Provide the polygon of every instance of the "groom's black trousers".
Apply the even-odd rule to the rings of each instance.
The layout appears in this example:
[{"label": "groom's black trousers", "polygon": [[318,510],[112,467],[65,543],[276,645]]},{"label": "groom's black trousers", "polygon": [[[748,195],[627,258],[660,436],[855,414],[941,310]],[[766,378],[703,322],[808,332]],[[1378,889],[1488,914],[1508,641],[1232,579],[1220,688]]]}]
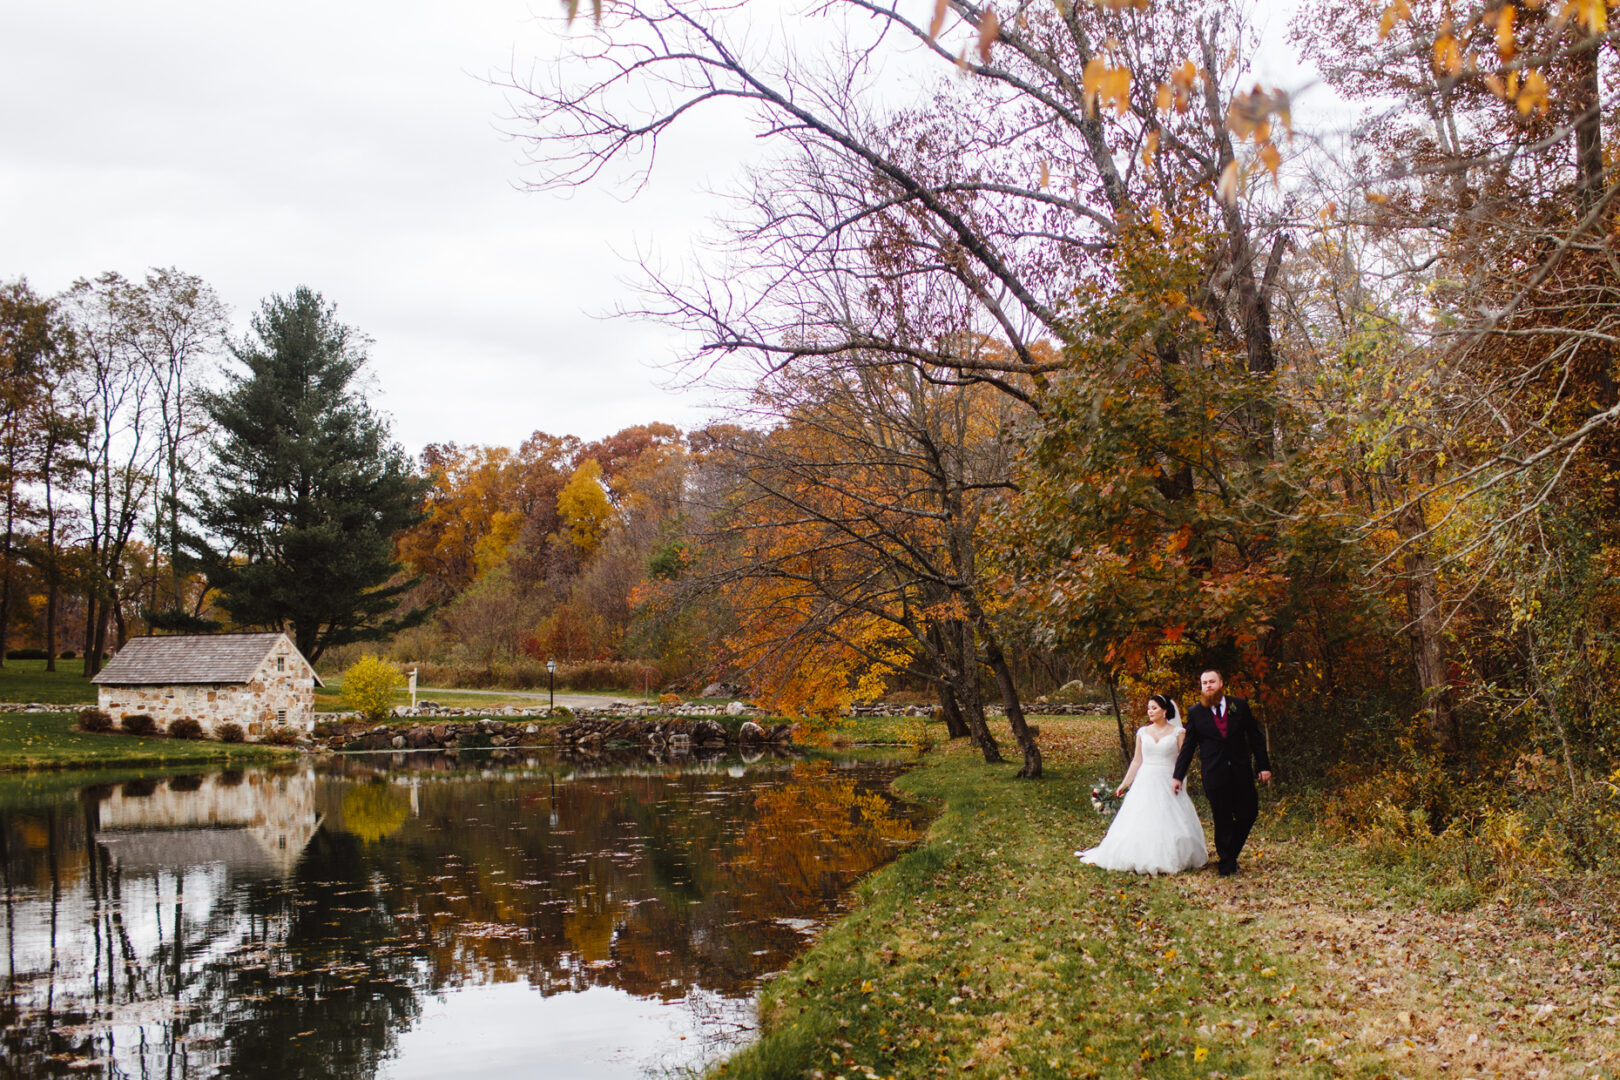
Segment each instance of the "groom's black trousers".
[{"label": "groom's black trousers", "polygon": [[1235,867],[1240,853],[1258,817],[1258,794],[1253,782],[1246,775],[1215,777],[1205,774],[1204,789],[1210,804],[1216,848],[1220,865],[1227,868]]}]

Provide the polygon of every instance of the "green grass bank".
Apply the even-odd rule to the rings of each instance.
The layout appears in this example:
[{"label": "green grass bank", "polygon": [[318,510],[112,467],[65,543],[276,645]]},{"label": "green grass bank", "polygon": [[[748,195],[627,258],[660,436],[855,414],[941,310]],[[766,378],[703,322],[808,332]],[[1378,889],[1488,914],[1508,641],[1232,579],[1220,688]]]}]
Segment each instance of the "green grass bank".
[{"label": "green grass bank", "polygon": [[37,703],[59,705],[94,705],[97,699],[97,690],[83,674],[83,661],[79,659],[57,660],[58,671],[46,672],[46,660],[7,660],[0,670],[0,702]]},{"label": "green grass bank", "polygon": [[215,741],[84,733],[75,729],[76,713],[0,713],[0,771],[62,769],[264,763],[287,759],[298,752],[285,748],[245,744],[228,744]]},{"label": "green grass bank", "polygon": [[923,844],[862,883],[856,908],[762,992],[760,1042],[712,1070],[725,1078],[1016,1077],[1308,1077],[1619,1076],[1620,955],[1589,927],[1573,926],[1564,915],[1500,902],[1469,912],[1434,912],[1354,850],[1335,849],[1281,818],[1274,794],[1236,879],[1203,872],[1149,880],[1083,867],[1072,852],[1095,843],[1106,827],[1086,801],[1091,780],[1121,774],[1111,720],[1042,718],[1049,777],[1034,783],[1011,779],[1017,765],[986,766],[964,745],[936,749],[896,784],[904,793],[942,806]]}]

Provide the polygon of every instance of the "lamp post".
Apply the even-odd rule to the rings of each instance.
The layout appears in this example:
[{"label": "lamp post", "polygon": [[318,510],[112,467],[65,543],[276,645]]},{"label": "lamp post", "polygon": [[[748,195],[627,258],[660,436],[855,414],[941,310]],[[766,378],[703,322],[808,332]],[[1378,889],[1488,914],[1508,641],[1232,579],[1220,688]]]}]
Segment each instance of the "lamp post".
[{"label": "lamp post", "polygon": [[554,712],[555,705],[554,682],[554,677],[557,665],[554,659],[548,658],[546,666],[548,673],[548,691],[550,702],[547,711]]}]

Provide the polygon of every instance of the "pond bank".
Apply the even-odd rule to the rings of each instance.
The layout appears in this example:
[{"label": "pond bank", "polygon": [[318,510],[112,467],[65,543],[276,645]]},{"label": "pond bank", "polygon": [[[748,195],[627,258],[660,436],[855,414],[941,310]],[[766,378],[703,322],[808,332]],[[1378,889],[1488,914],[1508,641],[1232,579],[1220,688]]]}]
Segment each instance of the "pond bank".
[{"label": "pond bank", "polygon": [[207,740],[191,740],[79,732],[76,728],[76,712],[9,712],[0,718],[0,771],[221,764],[269,763],[295,756],[297,750],[254,744],[230,744]]},{"label": "pond bank", "polygon": [[1082,867],[1072,852],[1095,843],[1106,826],[1085,798],[1092,780],[1120,773],[1112,721],[1041,719],[1049,779],[1034,783],[1011,779],[1017,764],[988,767],[961,744],[933,752],[895,785],[909,795],[943,804],[923,844],[861,884],[860,906],[768,986],[761,997],[761,1041],[713,1070],[723,1077],[1044,1077],[1617,1076],[1620,957],[1588,928],[1499,904],[1471,912],[1437,913],[1406,894],[1356,853],[1297,836],[1268,809],[1236,879],[1200,873],[1149,880]]}]

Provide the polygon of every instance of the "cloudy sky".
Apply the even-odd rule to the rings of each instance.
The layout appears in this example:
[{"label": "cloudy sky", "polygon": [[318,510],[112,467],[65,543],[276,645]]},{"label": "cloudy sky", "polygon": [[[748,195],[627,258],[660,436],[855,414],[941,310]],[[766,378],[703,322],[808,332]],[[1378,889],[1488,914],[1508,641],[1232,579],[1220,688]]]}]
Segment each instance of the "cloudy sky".
[{"label": "cloudy sky", "polygon": [[[512,105],[492,79],[565,60],[570,46],[554,0],[284,0],[272,6],[189,0],[12,0],[0,5],[0,92],[8,105],[0,161],[0,278],[26,277],[43,293],[110,269],[138,279],[149,266],[174,266],[210,281],[231,306],[239,331],[264,297],[307,283],[338,304],[340,318],[371,335],[379,405],[394,417],[396,435],[413,454],[431,440],[514,445],[535,429],[595,438],[634,423],[664,420],[691,427],[711,413],[712,400],[701,392],[671,393],[665,368],[681,343],[663,326],[603,316],[631,296],[632,254],[678,265],[720,205],[709,192],[729,188],[755,145],[744,130],[716,126],[712,110],[663,148],[652,186],[627,203],[607,189],[566,197],[523,190],[522,147],[501,134]],[[1264,9],[1268,38],[1279,41],[1294,0],[1270,0]],[[751,0],[748,15],[755,25],[797,5]],[[1286,64],[1261,74],[1298,87],[1302,75]]]},{"label": "cloudy sky", "polygon": [[703,190],[725,184],[747,143],[741,133],[693,132],[649,190],[628,204],[602,191],[567,197],[524,191],[520,148],[500,133],[508,99],[487,77],[554,61],[567,47],[552,0],[283,2],[266,6],[189,0],[16,0],[0,5],[0,91],[8,105],[0,166],[0,278],[26,277],[43,293],[110,269],[137,278],[149,267],[171,265],[204,278],[221,291],[241,329],[262,298],[306,283],[337,303],[341,319],[369,333],[382,406],[409,451],[440,440],[514,444],[535,429],[594,438],[633,423],[664,419],[689,427],[708,412],[703,395],[668,393],[656,364],[673,356],[679,343],[662,327],[600,317],[625,295],[626,254],[649,250],[680,258],[709,213]]}]

